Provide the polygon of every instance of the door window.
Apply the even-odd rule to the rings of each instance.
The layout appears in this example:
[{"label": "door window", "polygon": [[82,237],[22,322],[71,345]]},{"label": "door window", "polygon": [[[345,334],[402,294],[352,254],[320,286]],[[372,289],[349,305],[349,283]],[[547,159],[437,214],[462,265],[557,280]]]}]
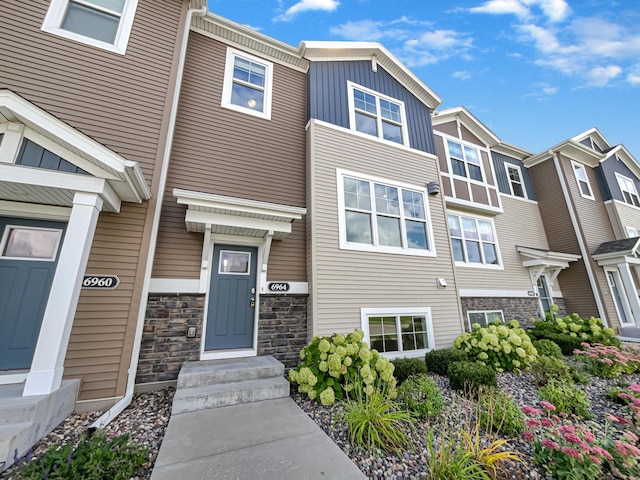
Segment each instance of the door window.
[{"label": "door window", "polygon": [[1,257],[6,258],[32,260],[51,261],[55,260],[62,233],[62,229],[53,229],[7,225],[1,243]]},{"label": "door window", "polygon": [[220,252],[220,256],[218,273],[229,274],[246,275],[250,275],[250,268],[251,252],[226,251],[224,250]]}]

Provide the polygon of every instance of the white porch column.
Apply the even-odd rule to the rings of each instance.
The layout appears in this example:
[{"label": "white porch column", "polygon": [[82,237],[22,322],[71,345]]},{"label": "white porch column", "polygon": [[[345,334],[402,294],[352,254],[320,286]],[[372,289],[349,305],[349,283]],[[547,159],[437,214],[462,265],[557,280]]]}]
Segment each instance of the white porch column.
[{"label": "white porch column", "polygon": [[628,301],[632,312],[633,318],[637,326],[640,328],[640,302],[633,278],[631,270],[628,263],[621,263],[617,265]]},{"label": "white porch column", "polygon": [[102,199],[96,194],[77,192],[74,197],[73,206],[61,250],[55,275],[52,284],[30,371],[27,376],[23,396],[50,394],[61,386],[63,370],[63,364],[80,293],[82,279],[85,272],[99,214],[102,208]]}]

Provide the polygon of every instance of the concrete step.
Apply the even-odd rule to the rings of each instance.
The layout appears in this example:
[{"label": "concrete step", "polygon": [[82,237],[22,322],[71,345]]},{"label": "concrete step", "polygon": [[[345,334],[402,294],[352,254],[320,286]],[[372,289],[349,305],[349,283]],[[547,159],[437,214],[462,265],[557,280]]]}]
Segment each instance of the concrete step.
[{"label": "concrete step", "polygon": [[22,423],[7,424],[0,426],[0,472],[14,463],[14,459],[16,455],[21,456],[25,453],[22,450],[24,445],[32,442],[32,439],[34,427],[32,422],[20,422]]},{"label": "concrete step", "polygon": [[271,356],[258,356],[246,358],[190,362],[184,364],[180,372],[177,383],[177,388],[194,388],[240,381],[267,378],[282,377],[284,373],[284,365]]},{"label": "concrete step", "polygon": [[172,411],[173,415],[201,410],[246,403],[288,397],[290,384],[283,376],[279,377],[254,379],[214,385],[209,385],[202,387],[178,388],[174,397]]}]

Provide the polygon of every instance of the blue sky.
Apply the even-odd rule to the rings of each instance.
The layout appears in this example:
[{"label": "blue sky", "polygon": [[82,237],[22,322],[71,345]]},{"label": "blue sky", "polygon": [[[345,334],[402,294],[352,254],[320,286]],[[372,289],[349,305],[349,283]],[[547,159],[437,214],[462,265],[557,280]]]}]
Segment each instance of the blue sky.
[{"label": "blue sky", "polygon": [[296,46],[303,40],[376,41],[383,44],[444,100],[439,109],[463,105],[499,137],[504,141],[536,153],[595,126],[613,146],[621,142],[640,161],[640,0],[280,0],[208,0],[211,12],[256,29],[283,42]]}]

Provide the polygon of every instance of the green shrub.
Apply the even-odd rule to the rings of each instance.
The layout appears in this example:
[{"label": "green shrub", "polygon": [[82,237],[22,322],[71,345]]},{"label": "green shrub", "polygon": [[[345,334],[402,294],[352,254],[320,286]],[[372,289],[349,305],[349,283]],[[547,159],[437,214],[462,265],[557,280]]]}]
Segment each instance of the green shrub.
[{"label": "green shrub", "polygon": [[640,370],[640,353],[637,349],[620,348],[613,346],[608,346],[597,344],[592,345],[584,344],[584,350],[575,352],[576,358],[584,362],[588,371],[592,374],[604,378],[616,378],[623,374],[633,374]]},{"label": "green shrub", "polygon": [[551,357],[562,358],[563,354],[561,348],[556,343],[551,340],[547,339],[542,339],[540,340],[536,340],[532,342],[537,351],[539,356],[547,356]]},{"label": "green shrub", "polygon": [[554,380],[562,382],[569,382],[573,383],[572,368],[563,358],[559,358],[547,356],[539,356],[532,366],[531,371],[535,383],[539,386],[543,386]]},{"label": "green shrub", "polygon": [[454,362],[449,365],[448,372],[449,383],[452,389],[463,391],[470,393],[475,393],[481,385],[493,386],[497,386],[497,382],[495,372],[492,368],[477,362],[464,361],[462,362]]},{"label": "green shrub", "polygon": [[445,403],[440,391],[433,380],[424,374],[414,376],[410,377],[398,387],[398,394],[397,401],[419,418],[426,418],[436,416],[443,410]]},{"label": "green shrub", "polygon": [[304,347],[300,352],[301,364],[289,371],[289,379],[292,383],[297,384],[299,392],[307,394],[310,399],[317,399],[324,405],[332,405],[335,399],[344,399],[344,392],[353,392],[356,384],[362,385],[366,394],[371,394],[376,388],[385,389],[392,398],[395,394],[396,379],[393,375],[394,365],[387,359],[380,356],[377,351],[368,347],[367,343],[362,341],[364,335],[363,331],[359,329],[346,336],[339,334],[335,334],[330,337],[315,337],[310,344]]},{"label": "green shrub", "polygon": [[421,358],[401,358],[390,361],[394,366],[394,375],[397,381],[397,385],[401,385],[408,377],[415,375],[423,374],[427,372],[425,361]]},{"label": "green shrub", "polygon": [[459,361],[467,361],[468,357],[465,351],[450,348],[450,349],[431,350],[425,354],[425,362],[428,372],[443,376],[447,376],[448,367],[451,363]]},{"label": "green shrub", "polygon": [[574,414],[582,418],[591,418],[590,404],[585,392],[574,384],[553,380],[538,391],[540,400],[547,401],[556,407],[557,412],[563,412],[569,414]]},{"label": "green shrub", "polygon": [[40,480],[46,478],[52,478],[64,480],[101,480],[105,479],[116,480],[127,480],[148,460],[148,448],[130,443],[128,435],[119,436],[112,439],[107,438],[102,431],[91,436],[82,436],[74,450],[72,443],[68,443],[61,447],[55,446],[50,447],[40,458],[35,458],[20,466],[13,477],[17,480]]},{"label": "green shrub", "polygon": [[489,366],[497,371],[515,371],[526,370],[537,357],[537,352],[533,346],[530,338],[526,333],[524,329],[520,328],[516,319],[506,323],[495,321],[482,328],[478,323],[472,324],[472,331],[461,334],[454,341],[454,347],[466,352],[470,360]]},{"label": "green shrub", "polygon": [[467,451],[459,442],[447,435],[448,432],[440,430],[437,438],[433,428],[429,428],[426,438],[426,447],[429,458],[426,473],[429,480],[491,480],[491,478],[482,465],[473,458],[472,452]]},{"label": "green shrub", "polygon": [[533,338],[550,340],[557,344],[561,349],[563,356],[569,356],[573,355],[574,350],[582,348],[581,344],[584,342],[580,338],[568,335],[545,330],[530,329],[526,332]]},{"label": "green shrub", "polygon": [[604,327],[603,322],[600,318],[591,317],[587,319],[581,317],[576,313],[562,317],[557,316],[557,306],[552,304],[552,310],[547,314],[546,319],[542,320],[534,321],[534,330],[543,333],[537,338],[550,338],[546,333],[557,333],[577,338],[584,342],[608,345],[620,346],[620,340],[615,337],[615,333],[612,328]]},{"label": "green shrub", "polygon": [[479,414],[480,426],[489,432],[498,433],[510,436],[519,436],[524,430],[525,425],[524,420],[524,415],[509,395],[496,389],[481,389],[479,397]]},{"label": "green shrub", "polygon": [[622,393],[627,393],[629,389],[628,390],[628,384],[626,388],[618,386],[619,387],[608,387],[606,394],[606,398],[615,403],[622,405],[627,405],[631,402],[626,398],[618,396]]},{"label": "green shrub", "polygon": [[405,430],[413,428],[413,419],[410,413],[402,409],[382,391],[376,389],[373,393],[366,395],[362,389],[356,389],[357,393],[354,399],[347,400],[343,417],[348,427],[349,433],[349,440],[352,445],[358,445],[368,449],[397,450],[409,445],[409,437]]}]

